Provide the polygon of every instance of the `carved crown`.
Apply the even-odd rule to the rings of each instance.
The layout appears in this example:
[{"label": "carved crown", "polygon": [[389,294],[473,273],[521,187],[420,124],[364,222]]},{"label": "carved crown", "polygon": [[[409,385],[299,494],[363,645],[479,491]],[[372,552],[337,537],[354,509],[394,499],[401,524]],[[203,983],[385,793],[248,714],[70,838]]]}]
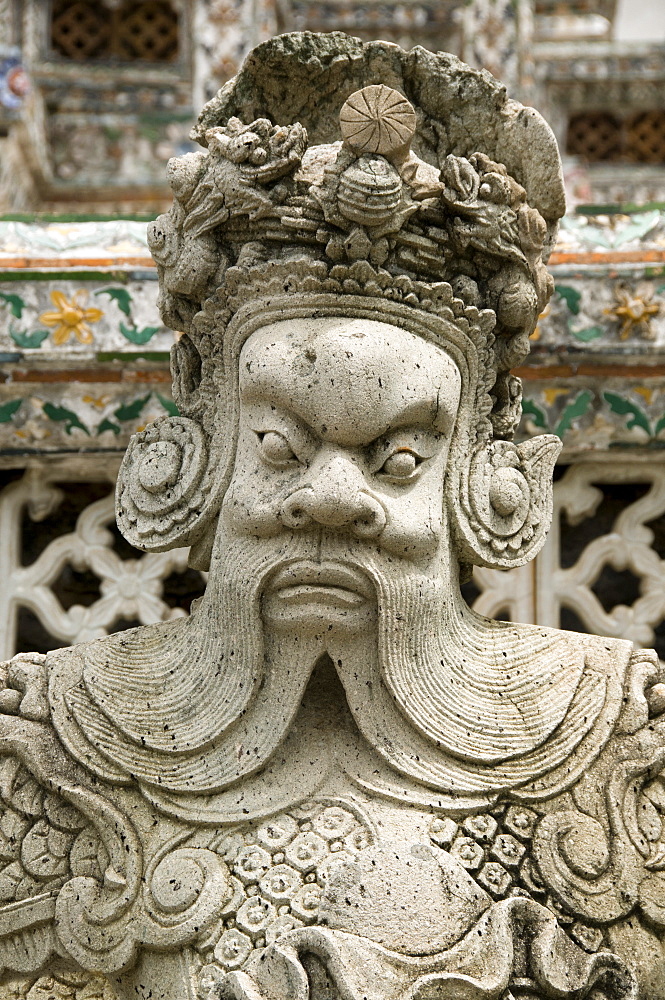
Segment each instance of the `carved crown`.
[{"label": "carved crown", "polygon": [[276,37],[253,50],[240,71],[203,110],[193,135],[206,150],[170,160],[168,171],[174,195],[173,208],[152,225],[148,239],[159,270],[163,321],[189,334],[203,305],[224,283],[228,270],[296,260],[331,269],[364,261],[398,286],[406,278],[426,283],[449,283],[455,296],[469,306],[492,310],[496,316],[494,364],[498,376],[521,362],[528,352],[528,338],[552,290],[546,265],[564,204],[558,151],[552,133],[538,113],[506,98],[505,89],[486,72],[472,70],[454,57],[417,48],[408,53],[387,42],[366,43],[341,35],[294,34]]}]

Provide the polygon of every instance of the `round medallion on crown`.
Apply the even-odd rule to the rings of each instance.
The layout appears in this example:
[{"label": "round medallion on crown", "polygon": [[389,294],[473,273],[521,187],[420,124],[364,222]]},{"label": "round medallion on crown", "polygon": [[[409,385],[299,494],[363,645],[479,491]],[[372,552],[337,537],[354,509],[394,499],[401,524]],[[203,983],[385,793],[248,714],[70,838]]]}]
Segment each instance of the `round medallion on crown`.
[{"label": "round medallion on crown", "polygon": [[340,111],[340,124],[342,136],[349,147],[357,153],[377,153],[383,155],[390,155],[409,145],[415,134],[417,121],[414,109],[408,100],[396,90],[381,84],[368,86],[354,93],[347,100]]}]

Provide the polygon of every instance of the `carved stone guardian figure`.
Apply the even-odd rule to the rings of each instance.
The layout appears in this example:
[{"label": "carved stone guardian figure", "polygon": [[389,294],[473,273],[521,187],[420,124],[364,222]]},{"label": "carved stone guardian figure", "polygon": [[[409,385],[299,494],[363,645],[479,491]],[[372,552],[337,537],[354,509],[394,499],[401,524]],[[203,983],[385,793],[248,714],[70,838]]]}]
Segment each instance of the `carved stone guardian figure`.
[{"label": "carved stone guardian figure", "polygon": [[132,439],[116,490],[118,522],[127,540],[149,552],[190,545],[192,566],[209,572],[206,593],[189,618],[125,632],[43,656],[21,654],[5,665],[0,702],[0,963],[7,996],[94,998],[190,1000],[616,1000],[665,998],[665,687],[658,658],[623,641],[484,619],[467,607],[459,591],[473,565],[509,569],[534,558],[551,520],[551,473],[561,443],[549,434],[515,445],[522,387],[510,370],[525,360],[531,333],[553,287],[545,266],[564,205],[557,145],[538,112],[510,101],[497,81],[450,56],[339,35],[292,34],[263,43],[202,113],[195,134],[204,149],[169,162],[174,207],[150,227],[164,321],[181,332],[171,359],[179,416],[157,420]]}]

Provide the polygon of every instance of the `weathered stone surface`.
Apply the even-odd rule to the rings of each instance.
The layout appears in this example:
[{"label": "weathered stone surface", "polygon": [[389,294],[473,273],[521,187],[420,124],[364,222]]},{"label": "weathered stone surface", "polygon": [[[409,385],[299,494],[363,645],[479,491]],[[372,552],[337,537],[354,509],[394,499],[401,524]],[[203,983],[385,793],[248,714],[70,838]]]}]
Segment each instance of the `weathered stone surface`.
[{"label": "weathered stone surface", "polygon": [[178,414],[157,419],[131,440],[116,493],[118,521],[127,539],[152,552],[190,544],[192,565],[209,571],[207,589],[191,616],[7,663],[0,695],[0,860],[0,962],[22,996],[45,990],[135,999],[266,1000],[480,998],[663,998],[665,681],[657,658],[622,641],[484,619],[467,608],[459,588],[471,565],[509,569],[527,563],[542,545],[551,515],[551,470],[561,442],[549,434],[514,443],[522,387],[510,370],[527,356],[530,335],[552,289],[545,267],[563,201],[553,139],[538,115],[510,103],[497,83],[450,58],[333,36],[292,35],[264,44],[203,114],[199,134],[209,150],[170,163],[175,206],[152,226],[150,240],[160,273],[162,318],[182,331],[171,356]]}]

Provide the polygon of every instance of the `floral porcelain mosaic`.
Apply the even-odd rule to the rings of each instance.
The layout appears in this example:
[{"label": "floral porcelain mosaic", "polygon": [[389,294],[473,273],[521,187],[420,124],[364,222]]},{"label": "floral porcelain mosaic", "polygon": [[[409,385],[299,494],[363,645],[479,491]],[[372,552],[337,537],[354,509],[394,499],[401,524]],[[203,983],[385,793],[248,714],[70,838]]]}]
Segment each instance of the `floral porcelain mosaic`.
[{"label": "floral porcelain mosaic", "polygon": [[[550,130],[536,111],[511,101],[497,81],[448,55],[330,34],[283,35],[259,46],[202,113],[194,133],[203,149],[169,161],[173,207],[149,227],[163,323],[179,333],[171,352],[174,397],[149,393],[163,410],[131,438],[120,472],[116,497],[117,522],[127,541],[153,554],[189,549],[190,566],[208,573],[206,590],[189,615],[40,654],[21,653],[4,664],[0,694],[0,962],[6,996],[82,1000],[542,1000],[656,1000],[665,998],[665,680],[657,656],[624,640],[491,620],[469,609],[459,593],[472,568],[516,570],[540,552],[552,515],[552,469],[562,444],[532,403],[533,434],[514,439],[522,411],[520,369],[555,285],[546,268],[564,206],[558,151]],[[87,351],[111,308],[125,341],[167,337],[156,318],[135,316],[127,290],[109,283],[90,296],[54,286],[34,329],[10,333]],[[647,290],[639,301],[627,291],[612,302],[619,340],[637,325],[648,340],[660,315]],[[580,302],[565,284],[556,294],[574,313]],[[25,303],[7,301],[20,322]]]}]

